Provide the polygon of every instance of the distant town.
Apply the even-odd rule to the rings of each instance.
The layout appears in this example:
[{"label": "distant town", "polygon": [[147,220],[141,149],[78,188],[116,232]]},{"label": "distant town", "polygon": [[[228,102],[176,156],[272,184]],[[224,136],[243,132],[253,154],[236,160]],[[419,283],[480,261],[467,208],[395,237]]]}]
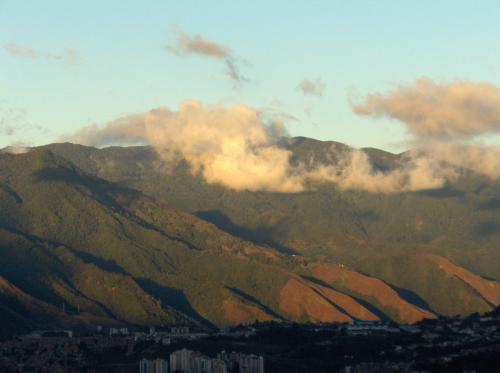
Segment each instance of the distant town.
[{"label": "distant town", "polygon": [[143,328],[135,327],[120,328],[96,326],[94,331],[50,330],[40,330],[24,335],[5,338],[0,341],[0,372],[129,372],[152,373],[222,373],[339,372],[351,373],[374,372],[500,372],[500,307],[488,314],[426,320],[410,325],[399,325],[386,321],[357,321],[346,324],[304,324],[267,322],[242,325],[225,330],[211,331],[184,326]]},{"label": "distant town", "polygon": [[185,349],[172,352],[169,360],[160,358],[153,360],[143,358],[140,362],[140,373],[159,373],[178,372],[201,373],[227,373],[231,372],[254,373],[264,373],[264,360],[262,356],[250,355],[235,352],[227,353],[224,351],[218,354],[216,358],[211,358],[200,353]]}]

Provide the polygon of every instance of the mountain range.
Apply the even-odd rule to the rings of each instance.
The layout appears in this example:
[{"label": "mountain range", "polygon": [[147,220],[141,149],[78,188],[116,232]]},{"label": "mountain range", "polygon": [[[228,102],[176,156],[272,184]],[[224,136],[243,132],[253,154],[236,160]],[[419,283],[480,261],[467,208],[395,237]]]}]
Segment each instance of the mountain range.
[{"label": "mountain range", "polygon": [[[208,184],[183,161],[167,166],[151,147],[110,147],[101,149],[66,143],[35,147],[22,154],[0,153],[0,322],[4,334],[51,326],[84,327],[94,325],[196,325],[203,328],[221,327],[252,321],[347,322],[354,320],[391,320],[402,323],[412,323],[422,319],[490,311],[500,303],[500,182],[469,172],[440,189],[386,194],[339,189],[332,183],[321,184],[303,193],[288,193],[237,191],[215,184]],[[335,163],[348,146],[340,143],[293,137],[286,145],[293,155],[292,162]],[[404,156],[375,149],[363,149],[375,169],[390,170],[404,162]]]}]

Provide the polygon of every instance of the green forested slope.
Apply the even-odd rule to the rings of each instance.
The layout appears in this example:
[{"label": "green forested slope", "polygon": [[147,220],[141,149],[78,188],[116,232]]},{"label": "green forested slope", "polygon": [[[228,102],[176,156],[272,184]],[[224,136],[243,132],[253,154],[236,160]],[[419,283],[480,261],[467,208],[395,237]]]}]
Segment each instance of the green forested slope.
[{"label": "green forested slope", "polygon": [[[471,176],[444,191],[387,195],[337,191],[333,185],[323,185],[313,191],[295,194],[235,192],[219,186],[208,185],[182,165],[167,171],[151,149],[143,147],[97,149],[68,144],[55,144],[21,155],[0,154],[0,275],[37,300],[60,307],[63,302],[71,317],[138,324],[161,324],[190,323],[202,325],[224,325],[253,320],[341,320],[375,316],[408,323],[435,314],[455,314],[489,310],[493,305],[477,290],[483,285],[455,277],[421,254],[436,253],[477,274],[498,279],[495,184]],[[299,139],[291,144],[297,161],[322,148],[307,139]],[[315,272],[316,262],[328,263],[343,270],[331,272],[351,280],[320,279]],[[379,169],[393,167],[399,156],[368,149]],[[327,148],[344,152],[346,146],[336,143],[319,144]],[[321,160],[335,162],[333,155]]]}]

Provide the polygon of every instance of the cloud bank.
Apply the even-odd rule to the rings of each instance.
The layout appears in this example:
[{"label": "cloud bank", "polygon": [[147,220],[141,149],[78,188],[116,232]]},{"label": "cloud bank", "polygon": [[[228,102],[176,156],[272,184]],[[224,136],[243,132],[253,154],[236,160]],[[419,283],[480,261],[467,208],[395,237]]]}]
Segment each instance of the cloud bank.
[{"label": "cloud bank", "polygon": [[276,122],[264,123],[256,110],[241,105],[228,108],[218,107],[208,108],[196,101],[189,101],[182,104],[178,111],[171,111],[165,108],[156,109],[149,112],[119,119],[101,128],[94,126],[85,128],[67,139],[85,145],[103,146],[112,143],[138,143],[143,142],[154,147],[162,159],[168,162],[175,162],[184,158],[189,164],[193,173],[202,175],[207,183],[223,185],[236,190],[296,192],[304,189],[304,180],[292,170],[289,160],[291,153],[277,145],[280,137],[284,134],[284,127]]},{"label": "cloud bank", "polygon": [[447,182],[456,178],[460,170],[468,170],[495,179],[500,177],[500,147],[495,145],[486,145],[478,141],[482,136],[500,134],[500,88],[491,84],[466,81],[458,81],[438,84],[427,78],[421,78],[413,83],[398,86],[395,90],[385,93],[377,93],[369,95],[360,103],[354,105],[353,110],[357,114],[375,117],[386,117],[398,120],[405,125],[411,141],[418,147],[411,154],[435,163],[433,175]]},{"label": "cloud bank", "polygon": [[420,144],[417,148],[398,157],[393,157],[392,165],[383,169],[374,167],[366,151],[349,148],[345,151],[331,150],[337,161],[321,164],[312,159],[292,163],[292,153],[283,141],[286,131],[280,118],[244,105],[209,107],[195,101],[186,101],[177,111],[161,108],[115,120],[104,126],[89,126],[66,138],[70,141],[86,145],[101,146],[113,144],[150,144],[168,165],[186,159],[193,174],[202,176],[207,183],[220,185],[237,190],[295,193],[313,189],[321,183],[334,183],[339,190],[356,190],[374,193],[398,193],[440,188],[455,180],[467,170],[493,178],[500,178],[500,147],[481,144],[475,138],[480,135],[498,132],[499,125],[496,118],[500,109],[495,104],[500,96],[500,89],[488,84],[465,82],[437,84],[427,79],[421,79],[411,85],[406,85],[386,94],[370,95],[353,109],[360,115],[387,116],[398,119],[405,124],[414,142]]},{"label": "cloud bank", "polygon": [[443,169],[438,161],[420,156],[406,157],[399,168],[388,171],[381,171],[374,168],[367,154],[361,150],[352,149],[341,158],[339,163],[335,165],[321,166],[309,175],[310,179],[320,182],[328,182],[335,183],[340,190],[355,190],[373,193],[385,193],[385,194],[416,191],[441,188],[445,185],[448,180],[455,177],[455,171],[450,168]]},{"label": "cloud bank", "polygon": [[385,94],[377,93],[369,95],[362,103],[354,106],[354,112],[361,115],[367,115],[375,117],[387,117],[399,120],[405,124],[410,134],[420,139],[447,140],[469,140],[479,135],[490,133],[500,133],[500,89],[492,84],[457,81],[451,83],[437,84],[427,78],[421,78],[412,84],[399,86],[396,90]]},{"label": "cloud bank", "polygon": [[182,159],[187,161],[193,174],[201,175],[207,183],[221,185],[236,190],[294,193],[312,189],[319,183],[335,183],[339,189],[346,190],[353,189],[379,193],[391,193],[441,187],[446,181],[444,175],[440,174],[436,163],[428,159],[416,157],[408,160],[402,168],[389,172],[375,171],[365,151],[352,149],[341,156],[339,163],[329,164],[302,163],[291,165],[292,152],[281,144],[286,131],[280,120],[266,120],[266,115],[252,108],[241,105],[230,107],[207,107],[196,101],[187,101],[177,111],[161,108],[147,112],[118,119],[102,127],[89,126],[64,139],[69,141],[86,145],[103,146],[114,144],[150,144],[165,162],[172,164]]},{"label": "cloud bank", "polygon": [[206,39],[199,35],[190,36],[183,32],[177,32],[175,44],[171,46],[166,46],[166,50],[180,57],[184,57],[194,55],[215,59],[224,62],[226,69],[226,75],[235,83],[241,83],[247,80],[241,73],[235,57],[230,49],[218,43]]}]

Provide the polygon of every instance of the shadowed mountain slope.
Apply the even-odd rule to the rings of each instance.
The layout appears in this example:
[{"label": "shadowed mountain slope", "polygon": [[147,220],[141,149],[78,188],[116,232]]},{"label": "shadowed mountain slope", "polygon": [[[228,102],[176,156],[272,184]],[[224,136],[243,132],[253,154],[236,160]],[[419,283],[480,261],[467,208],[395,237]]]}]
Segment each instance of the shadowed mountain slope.
[{"label": "shadowed mountain slope", "polygon": [[[88,174],[69,161],[44,148],[21,155],[0,155],[0,275],[19,289],[18,298],[31,297],[50,309],[56,320],[74,319],[80,322],[121,323],[145,325],[190,324],[208,327],[258,320],[347,321],[354,319],[377,319],[376,315],[362,301],[332,287],[316,283],[307,259],[281,253],[278,249],[260,246],[233,236],[212,224],[124,186]],[[13,313],[6,309],[5,313],[17,318],[15,322],[32,326],[22,312]],[[414,321],[403,317],[395,317],[396,321]],[[386,312],[382,304],[380,314]],[[60,313],[64,303],[65,313]]]},{"label": "shadowed mountain slope", "polygon": [[[271,247],[285,254],[298,254],[314,260],[325,260],[344,265],[355,271],[360,271],[389,284],[399,296],[427,310],[449,315],[462,314],[489,309],[483,298],[466,284],[437,270],[431,261],[417,259],[416,253],[426,253],[446,258],[481,278],[500,279],[500,254],[498,247],[500,240],[500,191],[500,183],[472,173],[465,173],[456,182],[440,189],[409,193],[382,194],[337,190],[334,184],[322,184],[307,192],[291,194],[256,192],[238,192],[216,185],[209,185],[198,176],[191,173],[186,164],[181,162],[173,168],[162,163],[151,148],[141,147],[97,149],[70,144],[51,144],[48,148],[94,175],[140,191],[171,206],[196,215],[229,233],[260,245]],[[349,151],[349,147],[340,143],[301,138],[289,139],[288,146],[293,154],[292,161],[310,164],[335,164],[343,153]],[[364,149],[376,170],[390,170],[404,162],[404,157],[375,149]],[[468,302],[459,301],[455,297],[464,297]],[[366,298],[373,296],[354,292]],[[398,262],[404,270],[398,270]]]},{"label": "shadowed mountain slope", "polygon": [[[450,315],[489,311],[497,302],[496,286],[498,275],[495,222],[498,218],[494,183],[470,176],[440,191],[388,195],[338,191],[333,184],[324,184],[309,192],[290,194],[233,191],[216,185],[208,185],[182,162],[173,169],[161,162],[150,148],[142,147],[96,149],[72,144],[54,144],[19,155],[0,154],[0,275],[30,296],[59,308],[64,302],[67,313],[73,317],[84,315],[126,323],[149,325],[172,324],[225,325],[256,320],[339,321],[388,318],[400,322],[413,322],[440,314]],[[336,154],[349,150],[344,144],[299,138],[289,142],[295,161],[336,162]],[[374,149],[366,149],[374,165],[381,170],[393,168],[402,160],[399,156]]]}]

